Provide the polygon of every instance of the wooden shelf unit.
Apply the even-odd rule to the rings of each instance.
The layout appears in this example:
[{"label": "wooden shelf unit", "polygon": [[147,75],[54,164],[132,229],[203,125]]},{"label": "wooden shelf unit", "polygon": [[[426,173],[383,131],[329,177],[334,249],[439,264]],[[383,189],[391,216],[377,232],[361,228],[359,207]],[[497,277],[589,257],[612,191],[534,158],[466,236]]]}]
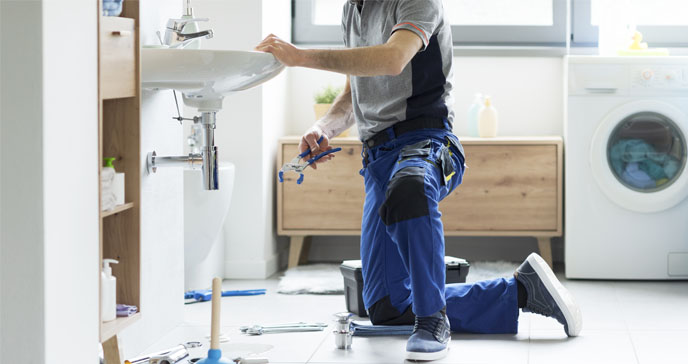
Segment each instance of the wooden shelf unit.
[{"label": "wooden shelf unit", "polygon": [[118,334],[122,330],[127,327],[141,318],[141,314],[140,312],[128,317],[119,317],[112,321],[107,322],[102,324],[101,329],[101,341],[104,342]]},{"label": "wooden shelf unit", "polygon": [[116,206],[113,210],[106,211],[102,211],[100,215],[102,219],[103,218],[117,214],[125,211],[130,209],[134,207],[134,203],[133,202],[129,202],[121,205]]},{"label": "wooden shelf unit", "polygon": [[116,340],[111,340],[124,329],[141,318],[141,282],[140,189],[141,174],[140,121],[140,89],[139,0],[128,0],[123,2],[123,10],[120,17],[101,17],[101,0],[98,7],[99,41],[99,162],[102,167],[104,157],[113,157],[116,171],[125,173],[125,197],[127,202],[110,211],[100,211],[100,248],[99,263],[105,258],[119,259],[119,264],[112,265],[113,274],[117,279],[117,303],[133,305],[139,307],[139,312],[129,317],[118,318],[109,322],[100,322],[100,339],[106,351],[106,357],[119,354],[111,352],[108,348],[116,347]]},{"label": "wooden shelf unit", "polygon": [[[467,155],[467,168],[462,185],[440,203],[443,218],[445,236],[531,236],[537,239],[540,253],[551,266],[551,253],[550,238],[562,236],[563,139],[557,137],[536,137],[460,138]],[[334,162],[319,166],[317,172],[307,168],[304,184],[296,185],[297,173],[284,174],[284,183],[277,183],[277,235],[289,236],[291,240],[289,267],[304,263],[309,247],[309,237],[321,235],[360,235],[363,202],[365,198],[364,182],[360,174],[362,144],[357,138],[332,138],[330,145],[343,148]],[[301,137],[284,137],[279,140],[277,166],[299,154],[297,148]]]}]

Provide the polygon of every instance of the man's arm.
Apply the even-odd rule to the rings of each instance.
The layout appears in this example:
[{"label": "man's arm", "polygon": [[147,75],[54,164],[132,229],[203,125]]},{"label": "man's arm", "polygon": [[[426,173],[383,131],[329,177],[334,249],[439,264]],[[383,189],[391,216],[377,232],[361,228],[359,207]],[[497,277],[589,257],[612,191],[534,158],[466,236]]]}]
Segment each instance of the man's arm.
[{"label": "man's arm", "polygon": [[[350,87],[350,79],[347,75],[347,80],[344,90],[334,101],[332,106],[323,118],[317,121],[303,136],[299,145],[299,151],[302,152],[309,148],[311,149],[311,154],[306,158],[313,158],[322,151],[326,151],[332,149],[329,145],[329,139],[341,134],[355,123],[355,119],[353,114],[351,88]],[[311,165],[315,169],[317,169],[317,164],[327,161],[335,157],[333,153]],[[323,140],[319,145],[316,141],[323,135]]]},{"label": "man's arm", "polygon": [[272,53],[279,61],[288,66],[306,67],[341,73],[354,76],[374,76],[399,75],[415,55],[422,48],[423,43],[419,36],[412,32],[404,29],[400,29],[394,32],[385,44],[376,46],[344,49],[300,49],[272,34],[267,37],[257,46],[256,50]]}]

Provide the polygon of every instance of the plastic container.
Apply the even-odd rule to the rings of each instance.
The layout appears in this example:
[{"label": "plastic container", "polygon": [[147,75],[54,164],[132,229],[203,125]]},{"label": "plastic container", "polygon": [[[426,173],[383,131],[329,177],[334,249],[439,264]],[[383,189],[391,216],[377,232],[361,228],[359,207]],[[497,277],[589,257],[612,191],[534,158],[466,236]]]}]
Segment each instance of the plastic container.
[{"label": "plastic container", "polygon": [[[362,264],[360,260],[351,260],[343,262],[340,266],[340,270],[343,276],[344,282],[344,289],[346,305],[348,311],[362,317],[368,316],[363,299],[363,287]],[[446,283],[465,283],[469,271],[470,265],[465,259],[448,256],[445,257],[446,277]]]},{"label": "plastic container", "polygon": [[479,130],[479,136],[485,138],[491,138],[497,136],[498,126],[498,115],[497,111],[492,104],[491,98],[488,96],[485,97],[484,104],[479,113],[479,122],[478,126]]},{"label": "plastic container", "polygon": [[112,259],[103,259],[103,266],[101,274],[101,320],[104,322],[115,320],[116,316],[116,278],[112,274],[112,269],[109,264],[117,264],[119,261]]},{"label": "plastic container", "polygon": [[122,4],[123,0],[103,0],[102,7],[102,15],[105,16],[118,16],[121,14],[122,10]]},{"label": "plastic container", "polygon": [[476,93],[474,99],[473,103],[469,107],[467,116],[468,130],[468,135],[472,137],[479,137],[478,126],[478,119],[480,110],[483,106],[484,101],[482,93]]}]

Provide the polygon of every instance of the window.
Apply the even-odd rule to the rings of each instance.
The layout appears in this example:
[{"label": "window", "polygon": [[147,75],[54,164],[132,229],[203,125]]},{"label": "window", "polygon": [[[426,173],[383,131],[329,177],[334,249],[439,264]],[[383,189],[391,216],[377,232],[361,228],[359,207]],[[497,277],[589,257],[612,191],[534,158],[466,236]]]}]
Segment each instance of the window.
[{"label": "window", "polygon": [[644,40],[654,47],[675,47],[688,46],[688,0],[616,0],[612,2],[605,0],[572,0],[572,44],[578,46],[597,46],[598,28],[601,21],[608,15],[628,19],[628,22],[637,26],[638,31],[643,32]]},{"label": "window", "polygon": [[[566,0],[444,0],[446,15],[451,23],[454,41],[458,45],[523,45],[564,46],[566,39]],[[342,8],[347,0],[293,0],[294,14],[293,38],[296,43],[326,44],[342,44],[341,25]]]},{"label": "window", "polygon": [[[669,47],[688,46],[688,0],[443,0],[447,18],[451,22],[454,44],[460,46],[537,46],[564,47],[569,36],[574,46],[597,46],[598,25],[605,16],[609,4],[617,4],[613,16],[630,19],[643,34],[645,40],[655,47]],[[296,43],[325,44],[342,44],[341,23],[342,6],[349,0],[292,0],[294,21],[293,26],[293,38]],[[571,34],[567,34],[568,5],[570,1]]]}]

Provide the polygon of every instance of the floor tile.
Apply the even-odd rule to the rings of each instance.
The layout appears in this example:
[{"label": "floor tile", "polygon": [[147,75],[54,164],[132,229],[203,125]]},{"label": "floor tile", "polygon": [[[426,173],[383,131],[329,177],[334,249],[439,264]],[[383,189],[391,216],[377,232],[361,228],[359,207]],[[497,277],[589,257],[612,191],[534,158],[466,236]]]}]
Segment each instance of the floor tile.
[{"label": "floor tile", "polygon": [[[248,354],[261,356],[269,359],[271,363],[281,362],[286,363],[306,363],[327,336],[332,329],[332,326],[321,332],[312,332],[281,334],[266,334],[259,336],[251,336],[240,333],[238,326],[223,326],[221,330],[222,334],[228,337],[229,341],[220,345],[225,357],[229,359],[239,356],[244,356]],[[172,347],[178,344],[190,341],[201,341],[204,347],[191,350],[191,357],[205,357],[209,344],[208,336],[210,332],[210,326],[188,325],[182,325],[174,330],[143,352],[148,353]]]},{"label": "floor tile", "polygon": [[[481,335],[453,334],[448,358],[431,364],[496,363],[606,363],[634,364],[639,363],[688,363],[688,282],[635,282],[568,280],[559,271],[558,276],[580,304],[583,314],[583,330],[578,338],[567,338],[561,325],[553,319],[530,313],[522,313],[519,318],[519,333],[515,335]],[[335,348],[332,332],[332,314],[345,310],[344,296],[284,295],[276,293],[278,278],[265,280],[224,280],[223,290],[235,290],[267,288],[267,295],[246,297],[227,297],[222,299],[222,332],[229,336],[230,342],[223,344],[223,352],[230,356],[252,351],[268,350],[263,355],[273,363],[403,363],[407,337],[354,338],[352,350],[344,351]],[[210,317],[210,303],[199,303],[185,306],[185,324],[177,328],[148,348],[146,352],[164,349],[186,341],[202,340],[206,346],[193,352],[196,357],[206,354]],[[238,329],[241,325],[299,322],[326,322],[331,326],[322,332],[261,335],[253,337],[241,334]]]},{"label": "floor tile", "polygon": [[[431,362],[434,364],[463,363],[528,363],[528,335],[524,333],[516,335],[487,335],[453,334],[449,352],[445,359]],[[311,359],[311,363],[404,363],[407,336],[394,337],[354,337],[351,350],[338,350],[334,344],[334,338],[330,335]]]},{"label": "floor tile", "polygon": [[622,304],[627,301],[638,302],[655,302],[659,301],[666,302],[682,302],[688,304],[688,281],[648,281],[644,282],[632,281],[627,282],[614,282],[617,299]]},{"label": "floor tile", "polygon": [[671,332],[631,332],[631,336],[638,359],[640,364],[652,364],[656,363],[669,364],[683,364],[688,363],[688,331],[681,331],[679,332],[673,331]]},{"label": "floor tile", "polygon": [[530,338],[529,364],[549,364],[553,363],[562,364],[584,364],[636,364],[637,362],[630,337],[628,331],[596,331],[590,330],[582,332],[580,336],[573,338],[568,338],[563,330],[531,330]]},{"label": "floor tile", "polygon": [[688,301],[664,301],[658,300],[654,302],[636,301],[620,302],[619,306],[630,331],[642,331],[681,330],[686,330],[688,327]]}]

